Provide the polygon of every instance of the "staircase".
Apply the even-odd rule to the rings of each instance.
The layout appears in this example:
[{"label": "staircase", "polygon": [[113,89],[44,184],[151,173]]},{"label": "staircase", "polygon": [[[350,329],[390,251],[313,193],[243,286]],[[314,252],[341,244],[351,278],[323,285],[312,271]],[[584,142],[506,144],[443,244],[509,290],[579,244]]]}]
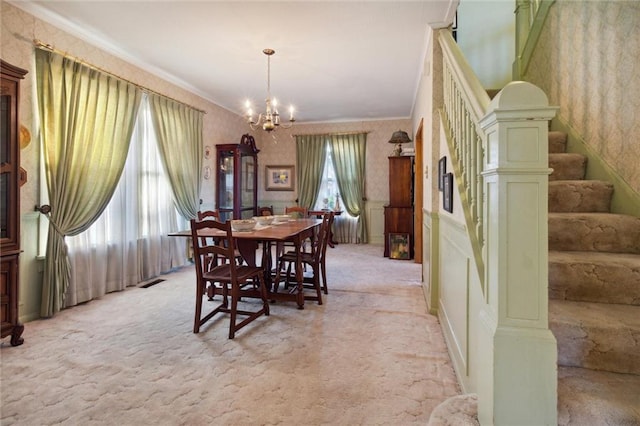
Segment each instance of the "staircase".
[{"label": "staircase", "polygon": [[549,164],[553,171],[549,178],[549,325],[557,340],[558,352],[558,425],[640,425],[640,218],[610,213],[610,202],[614,187],[607,182],[584,179],[588,159],[579,154],[566,153],[566,134],[558,132],[549,132]]}]

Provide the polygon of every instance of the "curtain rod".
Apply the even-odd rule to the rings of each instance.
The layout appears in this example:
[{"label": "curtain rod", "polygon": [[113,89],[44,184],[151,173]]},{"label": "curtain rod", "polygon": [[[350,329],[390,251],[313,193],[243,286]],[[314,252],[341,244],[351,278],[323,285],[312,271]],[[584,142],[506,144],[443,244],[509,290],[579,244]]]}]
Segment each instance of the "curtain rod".
[{"label": "curtain rod", "polygon": [[172,101],[179,103],[207,115],[207,112],[186,103],[153,90],[104,69],[83,60],[75,56],[69,54],[68,52],[57,49],[50,44],[45,43],[35,38],[33,42],[36,47],[56,53],[96,70],[135,86],[148,93],[158,95],[166,98]]},{"label": "curtain rod", "polygon": [[351,132],[343,132],[321,133],[299,134],[292,134],[293,137],[302,136],[311,136],[322,135],[341,136],[345,135],[364,134],[368,134],[372,132],[373,131],[353,131]]}]

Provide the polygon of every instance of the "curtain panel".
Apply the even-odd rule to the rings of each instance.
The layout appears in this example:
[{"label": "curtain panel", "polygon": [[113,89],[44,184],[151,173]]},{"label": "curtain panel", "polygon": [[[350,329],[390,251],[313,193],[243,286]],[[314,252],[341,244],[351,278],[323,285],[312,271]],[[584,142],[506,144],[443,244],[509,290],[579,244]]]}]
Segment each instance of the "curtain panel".
[{"label": "curtain panel", "polygon": [[316,203],[318,194],[322,181],[322,177],[326,153],[327,135],[298,135],[296,138],[296,152],[298,192],[298,205],[311,209]]},{"label": "curtain panel", "polygon": [[178,211],[186,220],[195,219],[200,206],[200,195],[203,160],[203,112],[194,109],[186,105],[157,94],[150,94],[149,97],[155,131],[158,139],[159,152],[173,191],[174,201]]},{"label": "curtain panel", "polygon": [[181,238],[169,237],[169,233],[188,228],[188,222],[184,221],[176,211],[171,189],[165,174],[158,150],[158,144],[154,130],[147,96],[143,95],[136,121],[125,166],[119,183],[109,204],[100,217],[89,229],[75,236],[66,238],[71,269],[71,279],[65,295],[65,308],[97,298],[111,292],[124,290],[128,286],[133,286],[188,263],[185,241]]},{"label": "curtain panel", "polygon": [[123,170],[142,92],[137,86],[97,70],[75,60],[47,50],[36,49],[36,82],[39,118],[41,125],[41,138],[50,206],[48,238],[44,271],[41,313],[42,317],[50,317],[64,306],[64,296],[70,280],[70,268],[65,237],[78,234],[89,228],[104,210],[112,196]]},{"label": "curtain panel", "polygon": [[357,134],[336,134],[330,136],[332,152],[332,160],[336,174],[336,178],[345,209],[350,215],[358,218],[357,233],[359,243],[368,243],[365,207],[365,186],[366,145],[367,133],[359,133]]}]

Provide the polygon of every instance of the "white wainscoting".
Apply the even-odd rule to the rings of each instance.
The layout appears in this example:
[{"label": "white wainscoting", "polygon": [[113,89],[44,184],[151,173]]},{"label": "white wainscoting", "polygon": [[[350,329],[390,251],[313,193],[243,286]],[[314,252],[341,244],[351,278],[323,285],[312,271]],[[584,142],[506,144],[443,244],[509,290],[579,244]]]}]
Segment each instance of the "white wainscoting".
[{"label": "white wainscoting", "polygon": [[471,252],[465,249],[467,236],[465,227],[458,223],[448,219],[443,214],[440,224],[440,270],[439,311],[443,328],[449,342],[449,349],[457,364],[463,368],[459,372],[468,375],[469,341],[469,280],[471,260]]},{"label": "white wainscoting", "polygon": [[369,228],[368,232],[369,244],[373,244],[384,245],[384,205],[388,203],[388,201],[368,201],[366,204],[368,223]]},{"label": "white wainscoting", "polygon": [[439,231],[431,237],[439,239],[436,246],[437,253],[432,253],[433,262],[438,262],[432,266],[439,269],[437,297],[438,303],[438,315],[457,376],[464,392],[476,392],[478,384],[478,375],[482,368],[479,349],[480,312],[485,302],[466,227],[449,215],[441,214],[431,219],[438,222]]}]

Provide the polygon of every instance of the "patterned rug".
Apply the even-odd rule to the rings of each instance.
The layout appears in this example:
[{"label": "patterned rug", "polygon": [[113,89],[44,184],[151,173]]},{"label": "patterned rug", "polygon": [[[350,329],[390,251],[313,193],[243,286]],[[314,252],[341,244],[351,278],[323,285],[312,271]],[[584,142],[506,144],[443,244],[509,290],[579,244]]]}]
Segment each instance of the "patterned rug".
[{"label": "patterned rug", "polygon": [[271,304],[271,316],[260,318],[238,332],[234,340],[227,339],[229,318],[223,315],[205,325],[199,334],[192,334],[195,272],[191,266],[161,277],[166,280],[147,288],[131,288],[64,311],[50,319],[25,323],[24,345],[12,348],[6,338],[1,345],[1,425],[148,425],[249,425],[258,424],[303,425],[335,424],[339,425],[426,424],[435,406],[460,392],[436,317],[428,314],[420,282],[421,265],[406,261],[384,259],[381,246],[341,244],[328,252],[329,293],[321,306],[309,301],[301,311],[292,303]]}]

